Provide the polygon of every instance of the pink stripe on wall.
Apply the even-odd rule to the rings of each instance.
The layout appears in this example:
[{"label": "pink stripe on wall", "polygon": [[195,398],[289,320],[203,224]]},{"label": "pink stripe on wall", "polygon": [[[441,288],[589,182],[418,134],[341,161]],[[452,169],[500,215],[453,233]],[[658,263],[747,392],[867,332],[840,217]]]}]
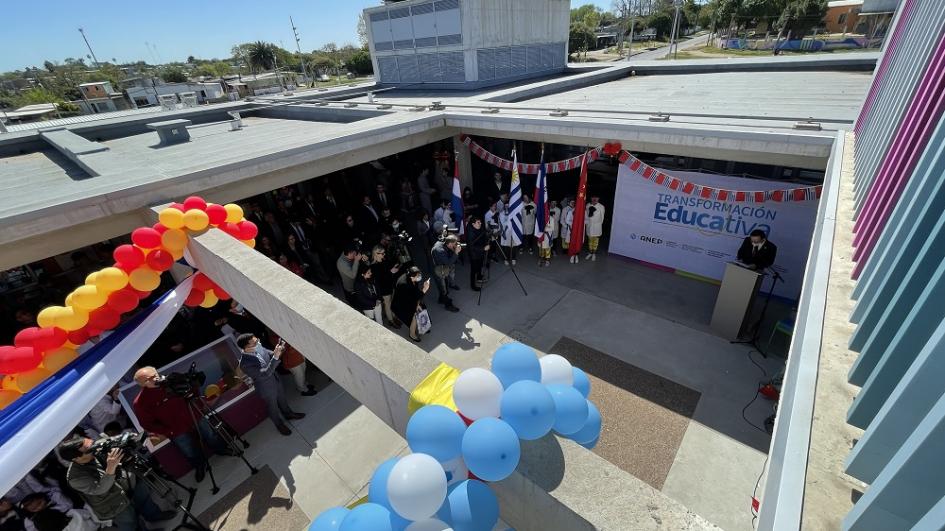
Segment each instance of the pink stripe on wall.
[{"label": "pink stripe on wall", "polygon": [[876,97],[885,78],[887,72],[893,59],[893,53],[897,48],[902,37],[905,32],[905,28],[911,17],[913,8],[915,4],[915,0],[907,0],[891,37],[887,45],[880,62],[878,70],[868,93],[867,97],[855,123],[854,130],[856,134],[860,133],[866,118],[871,111]]},{"label": "pink stripe on wall", "polygon": [[853,271],[853,279],[858,277],[906,183],[911,176],[917,162],[925,148],[932,131],[939,121],[945,108],[945,34],[940,39],[929,65],[920,83],[918,91],[909,105],[905,119],[898,129],[892,147],[884,159],[879,172],[870,189],[861,214],[856,223],[854,242],[855,249],[853,259],[858,262]]}]

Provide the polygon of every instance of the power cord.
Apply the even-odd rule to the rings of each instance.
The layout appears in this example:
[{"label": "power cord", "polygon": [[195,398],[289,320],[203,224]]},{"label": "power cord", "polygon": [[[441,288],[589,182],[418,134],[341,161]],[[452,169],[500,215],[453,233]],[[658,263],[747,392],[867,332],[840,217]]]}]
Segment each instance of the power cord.
[{"label": "power cord", "polygon": [[[744,421],[757,430],[767,434],[768,432],[765,428],[760,427],[748,419],[746,415],[747,410],[757,399],[760,393],[761,388],[765,384],[765,380],[760,380],[756,386],[756,391],[753,397],[743,408],[741,414]],[[751,355],[755,350],[751,349],[747,351],[747,356],[749,360],[753,364],[762,372],[763,378],[767,378],[767,372],[762,366],[753,359]]]},{"label": "power cord", "polygon": [[755,526],[759,513],[755,505],[758,504],[760,509],[760,503],[756,496],[757,496],[757,491],[767,463],[768,459],[768,455],[766,455],[765,459],[762,465],[761,470],[755,484],[752,495],[752,502],[751,506],[750,511],[752,515],[752,520],[751,524],[753,529],[755,529]]}]

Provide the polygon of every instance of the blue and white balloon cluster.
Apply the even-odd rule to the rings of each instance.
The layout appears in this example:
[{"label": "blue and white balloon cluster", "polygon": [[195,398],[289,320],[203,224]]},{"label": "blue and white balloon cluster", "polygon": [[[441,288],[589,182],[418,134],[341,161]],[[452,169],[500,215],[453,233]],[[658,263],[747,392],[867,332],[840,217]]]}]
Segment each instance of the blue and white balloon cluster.
[{"label": "blue and white balloon cluster", "polygon": [[498,521],[499,505],[496,496],[485,482],[500,481],[512,474],[519,462],[521,451],[519,440],[536,440],[553,431],[590,449],[596,445],[601,431],[601,415],[589,399],[590,383],[586,374],[559,355],[547,355],[539,359],[533,349],[518,343],[502,345],[494,354],[490,371],[479,368],[464,370],[454,383],[453,398],[460,415],[443,406],[429,405],[418,409],[409,420],[406,435],[412,454],[384,462],[376,470],[370,482],[368,502],[350,510],[340,507],[323,512],[311,525],[308,531],[491,531]]}]

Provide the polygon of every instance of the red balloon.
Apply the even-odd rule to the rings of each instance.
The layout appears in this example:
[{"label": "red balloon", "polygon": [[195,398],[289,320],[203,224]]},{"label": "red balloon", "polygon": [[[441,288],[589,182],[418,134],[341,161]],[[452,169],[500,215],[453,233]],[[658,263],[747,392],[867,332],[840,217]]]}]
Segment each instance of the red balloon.
[{"label": "red balloon", "polygon": [[168,228],[167,227],[160,223],[156,223],[151,227],[160,234],[162,234],[168,230]]},{"label": "red balloon", "polygon": [[219,226],[225,232],[235,238],[240,239],[241,230],[238,224],[228,222]]},{"label": "red balloon", "polygon": [[90,338],[91,338],[99,336],[103,331],[103,330],[91,327],[87,327],[89,339]]},{"label": "red balloon", "polygon": [[251,240],[255,238],[258,233],[258,228],[252,221],[245,220],[238,223],[237,225],[240,231],[238,238],[241,240]]},{"label": "red balloon", "polygon": [[126,286],[128,287],[124,288],[134,293],[139,299],[139,300],[142,299],[146,298],[151,295],[151,291],[140,291],[135,289],[130,286]]},{"label": "red balloon", "polygon": [[200,305],[203,301],[205,297],[205,292],[196,289],[192,289],[192,290],[185,300],[184,304],[188,306],[196,306]]},{"label": "red balloon", "polygon": [[213,281],[203,273],[197,273],[194,277],[193,285],[193,289],[204,291],[212,289],[214,285]]},{"label": "red balloon", "polygon": [[183,204],[184,212],[191,209],[196,209],[200,210],[205,211],[207,207],[207,204],[205,200],[199,197],[195,196],[191,196],[186,199]]},{"label": "red balloon", "polygon": [[231,299],[231,296],[218,285],[214,285],[212,289],[215,295],[221,300],[225,301]]},{"label": "red balloon", "polygon": [[169,205],[169,208],[173,208],[182,211],[180,212],[185,212],[186,210],[183,204],[175,202]]},{"label": "red balloon", "polygon": [[41,353],[29,347],[2,346],[0,349],[0,373],[10,375],[30,371],[39,366],[42,361],[42,357]]},{"label": "red balloon", "polygon": [[75,345],[81,345],[85,343],[90,337],[87,329],[88,328],[84,327],[77,330],[68,333],[68,341]]},{"label": "red balloon", "polygon": [[138,248],[133,245],[126,244],[118,246],[114,251],[113,255],[115,262],[134,269],[143,263],[145,257],[143,252]]},{"label": "red balloon", "polygon": [[206,206],[206,212],[209,218],[210,224],[216,226],[221,224],[225,222],[227,215],[225,208],[221,205],[215,204]]},{"label": "red balloon", "polygon": [[146,261],[148,266],[153,270],[161,272],[169,270],[172,266],[174,262],[173,256],[167,251],[159,249],[153,251],[147,255]]},{"label": "red balloon", "polygon": [[38,327],[32,327],[21,330],[15,337],[14,342],[16,347],[30,347],[40,353],[58,348],[64,344],[67,339],[67,333],[62,329],[55,327],[40,328]]},{"label": "red balloon", "polygon": [[120,313],[108,306],[104,306],[89,313],[89,319],[88,324],[90,335],[94,328],[102,331],[109,330],[118,326],[120,319]]},{"label": "red balloon", "polygon": [[457,411],[457,413],[466,425],[466,426],[470,426],[474,421],[473,420],[466,417],[461,413]]},{"label": "red balloon", "polygon": [[129,274],[141,265],[131,265],[120,262],[117,262],[113,265]]},{"label": "red balloon", "polygon": [[127,287],[109,294],[106,305],[110,308],[119,313],[124,313],[133,310],[138,306],[139,300],[138,296],[134,289]]},{"label": "red balloon", "polygon": [[144,227],[133,230],[131,237],[134,243],[140,247],[148,249],[156,248],[161,246],[161,234],[152,228]]}]

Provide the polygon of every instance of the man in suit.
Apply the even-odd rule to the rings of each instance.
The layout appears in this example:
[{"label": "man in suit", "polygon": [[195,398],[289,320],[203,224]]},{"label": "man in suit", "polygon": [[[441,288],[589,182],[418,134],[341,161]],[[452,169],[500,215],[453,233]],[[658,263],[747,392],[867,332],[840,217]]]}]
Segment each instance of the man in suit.
[{"label": "man in suit", "polygon": [[396,196],[387,192],[384,184],[377,184],[375,193],[372,198],[372,202],[375,208],[382,210],[388,209],[392,212],[396,212],[399,211],[396,201]]},{"label": "man in suit", "polygon": [[236,342],[242,352],[239,364],[245,374],[251,378],[256,391],[266,404],[269,416],[280,433],[286,436],[291,435],[291,430],[283,420],[296,420],[304,418],[305,414],[292,411],[287,403],[283,387],[276,370],[285,348],[284,344],[277,345],[275,349],[271,351],[261,346],[258,339],[252,334],[247,333],[237,337]]},{"label": "man in suit", "polygon": [[757,270],[762,270],[771,266],[775,261],[777,250],[776,245],[766,239],[766,235],[764,231],[756,229],[751,232],[749,237],[745,238],[737,253],[737,257],[740,262],[748,265],[750,269]]},{"label": "man in suit", "polygon": [[373,235],[377,233],[380,221],[380,213],[373,205],[370,196],[365,195],[362,199],[362,206],[359,208],[356,220],[361,229],[368,235]]}]

